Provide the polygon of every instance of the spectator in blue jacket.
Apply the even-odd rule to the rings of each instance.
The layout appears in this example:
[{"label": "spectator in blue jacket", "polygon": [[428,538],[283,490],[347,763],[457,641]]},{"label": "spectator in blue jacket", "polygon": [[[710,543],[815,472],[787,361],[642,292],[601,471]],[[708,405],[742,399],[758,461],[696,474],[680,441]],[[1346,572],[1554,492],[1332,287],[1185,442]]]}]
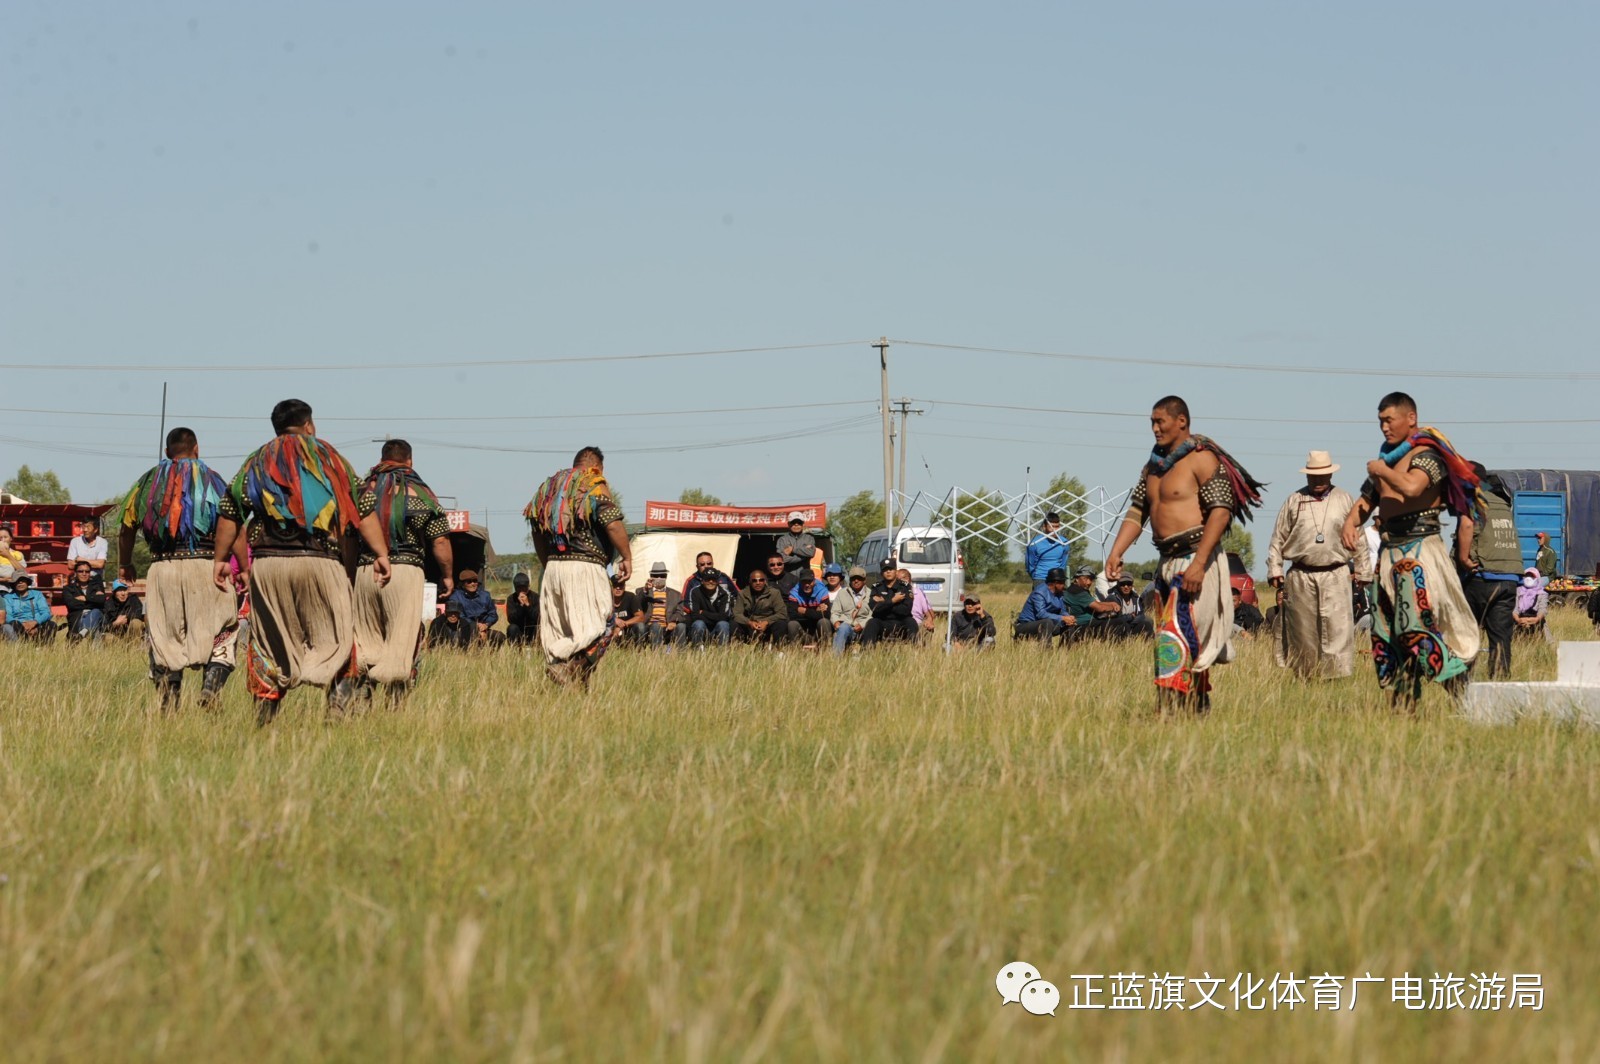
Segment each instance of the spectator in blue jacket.
[{"label": "spectator in blue jacket", "polygon": [[1049,572],[1058,569],[1064,573],[1068,566],[1069,554],[1068,544],[1060,534],[1061,522],[1058,512],[1049,512],[1044,516],[1040,533],[1026,548],[1024,561],[1026,569],[1036,591],[1046,583]]},{"label": "spectator in blue jacket", "polygon": [[0,633],[9,641],[24,639],[46,642],[53,638],[57,628],[51,617],[51,609],[43,594],[32,588],[32,578],[25,573],[14,576],[13,590],[3,597],[4,623],[0,625]]},{"label": "spectator in blue jacket", "polygon": [[461,622],[473,631],[475,644],[497,646],[505,641],[505,634],[491,631],[499,619],[498,608],[492,596],[482,588],[478,572],[464,569],[459,575],[456,588],[446,600],[447,605],[453,603],[460,607]]},{"label": "spectator in blue jacket", "polygon": [[1076,625],[1076,620],[1063,598],[1067,580],[1065,570],[1058,567],[1047,570],[1044,583],[1033,590],[1026,601],[1014,625],[1014,638],[1038,638],[1047,644],[1062,635],[1064,628]]},{"label": "spectator in blue jacket", "polygon": [[833,632],[830,617],[831,601],[827,587],[816,580],[815,573],[809,568],[801,570],[798,582],[787,594],[791,615],[799,625],[803,635],[804,642],[821,648],[831,644]]}]

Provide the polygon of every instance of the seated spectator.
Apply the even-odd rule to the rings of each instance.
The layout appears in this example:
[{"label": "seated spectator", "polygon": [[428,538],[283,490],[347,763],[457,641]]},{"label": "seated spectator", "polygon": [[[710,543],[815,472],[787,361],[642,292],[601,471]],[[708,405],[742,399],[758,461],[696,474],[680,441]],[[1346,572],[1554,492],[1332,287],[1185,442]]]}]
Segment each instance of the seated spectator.
[{"label": "seated spectator", "polygon": [[99,576],[87,561],[79,559],[74,566],[73,579],[62,589],[62,604],[67,608],[66,629],[68,641],[74,641],[89,637],[97,641],[104,618],[106,594]]},{"label": "seated spectator", "polygon": [[821,648],[830,642],[833,634],[830,619],[830,603],[827,586],[817,581],[814,571],[807,568],[800,571],[798,582],[789,592],[787,598],[791,614],[800,631],[802,642]]},{"label": "seated spectator", "polygon": [[1060,636],[1065,628],[1075,626],[1077,622],[1070,612],[1063,598],[1067,583],[1065,570],[1059,567],[1048,570],[1043,584],[1035,587],[1028,597],[1014,624],[1014,639],[1038,638],[1047,645]]},{"label": "seated spectator", "polygon": [[950,618],[952,646],[973,646],[983,649],[993,646],[996,641],[996,624],[984,608],[979,597],[975,595],[968,595],[963,600],[963,609],[954,613]]},{"label": "seated spectator", "polygon": [[734,594],[729,591],[727,578],[712,566],[698,571],[699,584],[691,590],[685,610],[690,642],[694,646],[702,648],[710,637],[720,645],[727,645],[732,634],[734,602]]},{"label": "seated spectator", "polygon": [[652,564],[648,581],[635,591],[643,619],[641,629],[644,637],[652,647],[660,647],[669,642],[674,645],[681,643],[687,635],[687,629],[682,626],[682,600],[678,591],[667,587],[668,568],[663,561]]},{"label": "seated spectator", "polygon": [[[817,552],[813,536],[804,530],[804,515],[799,511],[793,511],[788,516],[788,532],[776,540],[774,550],[784,564],[786,574],[798,578],[801,570],[811,568],[811,563]],[[792,588],[792,581],[790,587],[783,589],[785,596]]]},{"label": "seated spectator", "polygon": [[526,573],[518,572],[513,579],[513,590],[505,602],[507,627],[505,635],[508,643],[519,646],[529,646],[537,640],[539,620],[539,595],[531,589],[531,577]]},{"label": "seated spectator", "polygon": [[0,526],[0,582],[9,585],[14,579],[15,575],[28,569],[25,556],[14,548],[12,532],[8,526]]},{"label": "seated spectator", "polygon": [[833,597],[830,607],[830,621],[834,629],[833,649],[835,654],[842,654],[851,642],[859,640],[871,615],[870,597],[866,585],[867,574],[864,568],[855,565],[849,572],[848,581]]},{"label": "seated spectator", "polygon": [[1124,617],[1120,603],[1096,600],[1093,590],[1095,571],[1091,566],[1083,565],[1075,569],[1072,584],[1063,591],[1062,598],[1075,623],[1065,635],[1069,640],[1088,639],[1120,639],[1140,636],[1153,637],[1153,622],[1141,616]]},{"label": "seated spectator", "polygon": [[498,607],[489,592],[482,587],[478,572],[464,569],[457,580],[457,587],[447,599],[447,604],[454,603],[459,606],[462,620],[474,633],[474,641],[477,645],[495,647],[504,643],[505,634],[492,630],[499,619]]},{"label": "seated spectator", "polygon": [[1264,625],[1264,616],[1256,606],[1243,603],[1241,590],[1236,586],[1232,588],[1235,631],[1251,637]]},{"label": "seated spectator", "polygon": [[843,586],[844,582],[844,570],[842,566],[836,563],[829,563],[824,569],[823,580],[831,603]]},{"label": "seated spectator", "polygon": [[869,597],[869,606],[872,615],[863,629],[860,640],[861,646],[871,646],[882,640],[914,640],[918,629],[912,618],[913,589],[900,579],[900,571],[893,560],[886,560],[882,570],[882,580],[874,586]]},{"label": "seated spectator", "polygon": [[739,594],[736,600],[733,616],[735,628],[743,640],[772,645],[776,645],[799,636],[799,624],[790,619],[787,601],[777,587],[769,584],[767,572],[755,569],[751,574],[748,585]]},{"label": "seated spectator", "polygon": [[641,627],[645,619],[640,609],[636,593],[627,591],[624,578],[620,575],[613,575],[610,579],[612,590],[615,638],[622,645],[637,645],[643,642],[643,632]]},{"label": "seated spectator", "polygon": [[926,635],[932,633],[935,627],[935,615],[923,590],[913,582],[910,570],[902,568],[897,570],[899,579],[912,590],[912,620],[916,630],[915,638],[922,638]]},{"label": "seated spectator", "polygon": [[764,574],[768,583],[776,589],[780,596],[785,598],[798,581],[798,570],[792,571],[786,570],[784,560],[780,555],[773,554],[767,560]]},{"label": "seated spectator", "polygon": [[1515,635],[1533,635],[1544,629],[1549,602],[1549,595],[1545,589],[1548,582],[1541,574],[1537,566],[1530,566],[1524,572],[1516,593],[1514,607]]},{"label": "seated spectator", "polygon": [[141,600],[131,592],[129,585],[120,579],[112,584],[112,591],[105,604],[103,631],[109,635],[123,637],[138,637],[142,635],[144,624],[144,613]]},{"label": "seated spectator", "polygon": [[444,613],[433,620],[429,626],[427,640],[429,647],[444,647],[464,650],[474,645],[476,639],[473,627],[463,621],[461,604],[452,598],[446,601]]},{"label": "seated spectator", "polygon": [[1118,606],[1121,615],[1125,617],[1143,617],[1145,612],[1143,603],[1135,588],[1134,578],[1125,571],[1112,587],[1105,600]]},{"label": "seated spectator", "polygon": [[73,537],[69,543],[67,558],[68,564],[73,564],[81,560],[89,564],[94,573],[101,574],[106,564],[108,553],[108,541],[99,534],[99,521],[95,518],[89,518],[82,522],[80,535]]},{"label": "seated spectator", "polygon": [[57,627],[52,619],[50,606],[42,593],[33,588],[31,575],[23,573],[14,576],[12,591],[4,596],[3,603],[4,620],[0,625],[0,633],[9,641],[24,639],[46,643],[54,637]]},{"label": "seated spectator", "polygon": [[[700,584],[699,575],[708,569],[714,569],[714,558],[710,552],[700,552],[695,558],[695,573],[690,575],[684,583],[680,594],[683,601],[687,602],[692,592]],[[730,599],[738,594],[738,588],[734,581],[725,573],[718,571],[720,585],[728,591]]]}]

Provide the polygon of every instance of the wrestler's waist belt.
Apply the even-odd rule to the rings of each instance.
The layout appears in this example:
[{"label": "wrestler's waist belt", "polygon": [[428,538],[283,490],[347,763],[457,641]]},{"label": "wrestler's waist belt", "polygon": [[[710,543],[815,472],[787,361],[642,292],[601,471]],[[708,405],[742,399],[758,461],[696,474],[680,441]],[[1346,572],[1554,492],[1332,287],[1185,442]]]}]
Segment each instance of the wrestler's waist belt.
[{"label": "wrestler's waist belt", "polygon": [[190,560],[197,558],[211,559],[214,553],[214,547],[209,544],[201,544],[192,550],[185,548],[176,548],[157,551],[152,551],[152,561],[160,561]]},{"label": "wrestler's waist belt", "polygon": [[1349,567],[1349,562],[1338,562],[1321,565],[1294,562],[1292,571],[1298,571],[1312,573],[1330,572]]},{"label": "wrestler's waist belt", "polygon": [[1410,542],[1440,534],[1440,509],[1436,508],[1417,512],[1399,515],[1384,522],[1381,527],[1381,542],[1385,544],[1397,544]]},{"label": "wrestler's waist belt", "polygon": [[1161,558],[1166,559],[1185,557],[1192,555],[1203,536],[1204,526],[1196,526],[1169,537],[1154,537],[1154,544]]}]

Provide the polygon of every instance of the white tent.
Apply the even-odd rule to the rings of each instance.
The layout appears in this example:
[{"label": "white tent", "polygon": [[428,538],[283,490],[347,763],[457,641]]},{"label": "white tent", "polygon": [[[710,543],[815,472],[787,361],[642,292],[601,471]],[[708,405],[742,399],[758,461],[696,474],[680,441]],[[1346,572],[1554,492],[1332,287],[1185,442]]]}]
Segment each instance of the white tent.
[{"label": "white tent", "polygon": [[667,586],[679,590],[694,570],[695,557],[701,552],[711,552],[716,568],[730,575],[736,559],[740,536],[735,533],[707,533],[683,531],[643,532],[631,537],[633,569],[627,586],[634,588],[644,583],[653,564],[664,561],[668,570]]}]

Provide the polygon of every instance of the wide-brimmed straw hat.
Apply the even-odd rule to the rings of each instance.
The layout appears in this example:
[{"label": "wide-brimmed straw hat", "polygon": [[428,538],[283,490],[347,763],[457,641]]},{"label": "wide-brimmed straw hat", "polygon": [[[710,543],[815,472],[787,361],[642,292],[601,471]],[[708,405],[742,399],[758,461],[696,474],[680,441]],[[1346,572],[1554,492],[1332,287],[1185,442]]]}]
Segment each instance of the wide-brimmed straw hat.
[{"label": "wide-brimmed straw hat", "polygon": [[1299,471],[1308,475],[1329,475],[1339,470],[1340,466],[1332,462],[1330,452],[1318,450],[1313,450],[1309,452],[1306,466]]}]

